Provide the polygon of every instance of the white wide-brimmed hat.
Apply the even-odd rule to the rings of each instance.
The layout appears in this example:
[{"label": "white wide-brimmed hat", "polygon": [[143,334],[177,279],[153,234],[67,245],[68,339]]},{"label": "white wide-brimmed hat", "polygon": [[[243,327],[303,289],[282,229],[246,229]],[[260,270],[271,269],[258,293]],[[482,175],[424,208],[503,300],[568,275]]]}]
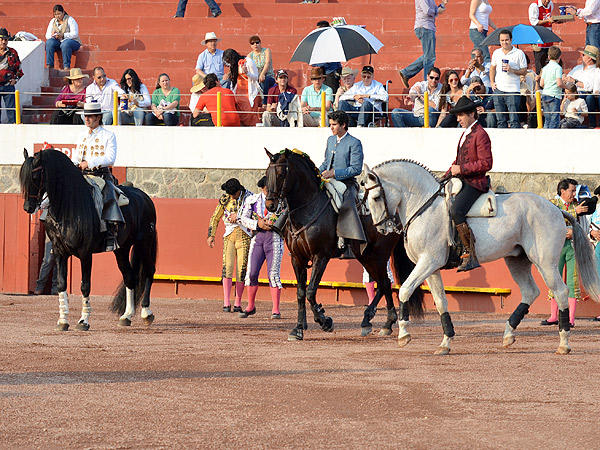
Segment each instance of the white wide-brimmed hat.
[{"label": "white wide-brimmed hat", "polygon": [[88,103],[84,103],[84,107],[82,111],[78,111],[77,114],[85,116],[94,115],[102,115],[105,111],[102,110],[101,105],[100,103],[95,102],[92,102]]},{"label": "white wide-brimmed hat", "polygon": [[80,68],[71,68],[70,71],[70,75],[64,77],[65,83],[69,80],[73,80],[85,78],[89,78],[89,75],[85,74],[83,74]]},{"label": "white wide-brimmed hat", "polygon": [[211,40],[215,40],[218,42],[222,40],[216,36],[215,32],[208,32],[205,34],[205,38],[201,43],[202,45],[206,45],[206,41]]}]

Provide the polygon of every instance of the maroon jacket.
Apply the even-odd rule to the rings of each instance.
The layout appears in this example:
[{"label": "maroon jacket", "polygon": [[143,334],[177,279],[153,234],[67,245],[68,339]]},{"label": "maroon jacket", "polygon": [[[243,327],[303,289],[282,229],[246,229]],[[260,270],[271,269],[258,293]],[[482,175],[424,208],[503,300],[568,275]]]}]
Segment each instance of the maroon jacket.
[{"label": "maroon jacket", "polygon": [[[471,132],[465,139],[461,147],[457,149],[457,156],[452,165],[460,165],[461,171],[460,177],[470,185],[483,192],[487,192],[489,188],[489,180],[486,174],[492,168],[493,160],[491,150],[491,142],[487,133],[478,122],[473,127]],[[450,168],[445,174],[450,175]]]}]

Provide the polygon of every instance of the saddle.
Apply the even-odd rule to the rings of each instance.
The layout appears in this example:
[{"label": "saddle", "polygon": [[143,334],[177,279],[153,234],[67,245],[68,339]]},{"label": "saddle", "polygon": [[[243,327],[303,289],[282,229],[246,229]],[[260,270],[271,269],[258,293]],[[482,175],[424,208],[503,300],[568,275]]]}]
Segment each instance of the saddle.
[{"label": "saddle", "polygon": [[[497,212],[497,206],[496,195],[492,190],[488,190],[488,192],[481,194],[472,206],[467,214],[467,217],[495,217]],[[459,193],[464,183],[458,178],[451,178],[445,186],[445,198],[448,211],[455,195]]]},{"label": "saddle", "polygon": [[[106,221],[103,217],[103,213],[105,208],[105,200],[109,202],[112,196],[108,195],[104,195],[103,191],[107,183],[102,177],[90,174],[84,174],[84,178],[92,188],[92,195],[97,212],[100,219],[100,231],[102,232],[106,231]],[[114,189],[115,195],[117,199],[117,205],[119,208],[129,204],[129,199],[126,197],[121,189],[112,183],[111,184]]]},{"label": "saddle", "polygon": [[338,215],[343,202],[343,198],[344,194],[348,187],[343,183],[334,179],[330,179],[325,181],[324,185],[326,193],[330,199],[332,205],[335,211]]}]

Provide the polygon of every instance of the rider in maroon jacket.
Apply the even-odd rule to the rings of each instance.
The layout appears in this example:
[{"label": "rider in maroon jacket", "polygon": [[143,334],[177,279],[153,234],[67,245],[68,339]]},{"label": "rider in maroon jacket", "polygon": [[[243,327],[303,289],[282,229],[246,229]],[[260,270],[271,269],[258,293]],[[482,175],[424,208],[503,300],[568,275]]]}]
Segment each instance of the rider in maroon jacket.
[{"label": "rider in maroon jacket", "polygon": [[446,174],[462,178],[463,186],[460,192],[456,195],[455,200],[450,209],[450,214],[455,224],[461,240],[465,248],[465,253],[461,256],[462,262],[457,271],[465,271],[480,267],[475,254],[475,240],[472,231],[466,221],[466,215],[473,204],[481,194],[489,190],[490,183],[489,178],[486,174],[492,167],[493,161],[491,150],[491,141],[486,131],[477,121],[477,104],[464,95],[450,112],[456,115],[459,122],[465,130],[460,139],[457,150],[457,157]]}]

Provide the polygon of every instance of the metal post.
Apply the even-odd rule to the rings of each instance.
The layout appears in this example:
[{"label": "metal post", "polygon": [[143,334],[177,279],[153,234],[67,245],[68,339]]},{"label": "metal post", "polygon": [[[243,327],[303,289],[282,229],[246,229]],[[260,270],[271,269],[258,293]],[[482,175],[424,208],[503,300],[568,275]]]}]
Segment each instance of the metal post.
[{"label": "metal post", "polygon": [[118,108],[119,104],[118,93],[117,91],[113,91],[113,121],[112,125],[116,126],[117,124],[118,126]]},{"label": "metal post", "polygon": [[429,128],[429,95],[427,89],[424,94],[424,128]]},{"label": "metal post", "polygon": [[326,124],[326,94],[324,90],[321,93],[321,121],[320,126],[325,128]]},{"label": "metal post", "polygon": [[222,112],[221,97],[222,93],[221,92],[217,92],[217,122],[216,126],[219,127],[223,126],[222,125],[221,121],[222,117]]},{"label": "metal post", "polygon": [[21,124],[21,116],[20,97],[20,92],[19,90],[15,90],[15,106],[16,124]]},{"label": "metal post", "polygon": [[538,125],[537,128],[539,129],[543,128],[542,112],[541,99],[541,91],[537,90],[535,95],[536,97],[536,105],[537,121]]}]

